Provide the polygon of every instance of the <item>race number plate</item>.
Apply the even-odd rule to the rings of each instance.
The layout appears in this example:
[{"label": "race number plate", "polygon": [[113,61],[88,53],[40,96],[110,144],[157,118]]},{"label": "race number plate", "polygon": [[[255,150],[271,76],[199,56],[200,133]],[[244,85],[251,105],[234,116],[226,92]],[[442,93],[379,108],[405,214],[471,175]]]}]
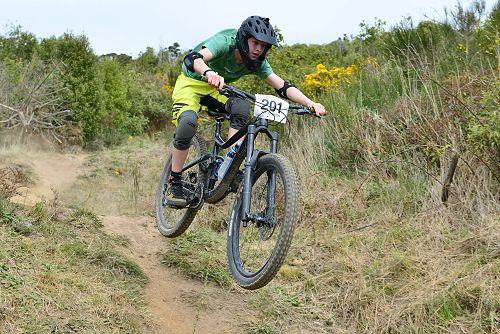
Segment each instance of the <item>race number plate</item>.
[{"label": "race number plate", "polygon": [[286,123],[286,117],[288,113],[289,106],[288,102],[277,97],[270,95],[264,95],[256,94],[255,97],[256,99],[254,109],[254,116],[282,123]]}]

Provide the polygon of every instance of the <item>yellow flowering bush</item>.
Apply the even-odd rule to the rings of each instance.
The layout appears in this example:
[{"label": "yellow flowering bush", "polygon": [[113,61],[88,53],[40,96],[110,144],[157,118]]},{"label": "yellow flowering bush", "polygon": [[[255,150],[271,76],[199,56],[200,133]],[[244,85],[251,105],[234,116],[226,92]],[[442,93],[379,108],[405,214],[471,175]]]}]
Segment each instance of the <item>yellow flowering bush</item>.
[{"label": "yellow flowering bush", "polygon": [[457,45],[457,49],[462,52],[467,53],[467,50],[464,44],[460,43]]},{"label": "yellow flowering bush", "polygon": [[485,53],[491,56],[494,56],[496,52],[500,53],[500,38],[498,35],[489,39],[487,44],[485,45],[480,44],[480,45],[483,49]]},{"label": "yellow flowering bush", "polygon": [[311,74],[306,75],[305,79],[302,83],[302,86],[307,93],[314,95],[321,92],[338,88],[343,84],[349,85],[351,82],[351,78],[358,70],[358,66],[354,64],[347,67],[334,67],[329,70],[322,64],[318,64],[316,67],[316,72]]},{"label": "yellow flowering bush", "polygon": [[172,96],[173,90],[174,90],[174,86],[170,85],[168,81],[163,81],[162,90],[162,91],[166,92],[168,96]]}]

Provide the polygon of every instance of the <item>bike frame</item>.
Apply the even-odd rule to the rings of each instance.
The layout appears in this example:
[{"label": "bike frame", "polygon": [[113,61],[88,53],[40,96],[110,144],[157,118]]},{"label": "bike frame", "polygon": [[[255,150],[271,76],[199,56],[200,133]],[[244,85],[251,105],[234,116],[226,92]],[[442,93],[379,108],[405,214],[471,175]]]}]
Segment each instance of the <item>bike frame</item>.
[{"label": "bike frame", "polygon": [[[216,121],[216,126],[214,136],[215,142],[211,152],[188,164],[182,171],[183,172],[200,163],[200,169],[208,174],[203,191],[202,198],[195,208],[201,208],[204,199],[210,203],[215,203],[223,199],[228,193],[235,175],[235,169],[239,170],[241,162],[235,167],[234,159],[228,170],[216,189],[213,189],[216,181],[215,170],[215,159],[219,157],[219,151],[230,147],[242,138],[245,137],[240,149],[246,146],[246,154],[244,162],[245,167],[243,176],[242,207],[242,220],[245,224],[249,221],[256,222],[265,222],[265,218],[261,217],[257,214],[252,215],[250,212],[251,200],[251,191],[254,172],[259,158],[264,155],[270,153],[277,153],[278,135],[277,131],[270,131],[268,127],[269,120],[259,117],[254,121],[236,132],[232,137],[225,141],[221,138],[221,129],[223,121],[228,119],[228,115],[209,108],[208,114],[214,117]],[[275,172],[271,172],[269,176],[267,197],[268,205],[267,210],[274,210],[275,204],[275,199],[274,194],[276,187],[276,177]],[[234,96],[251,102],[255,102],[256,96],[231,86],[225,85],[223,89],[230,94],[225,96]],[[254,143],[256,138],[259,133],[265,133],[270,140],[270,151],[255,150]],[[288,109],[294,109],[296,114],[303,115],[311,115],[319,117],[312,112],[311,108],[295,105],[290,105]],[[202,165],[205,160],[210,160],[210,164],[207,166]],[[272,212],[267,212],[266,217],[273,217]]]},{"label": "bike frame", "polygon": [[[268,125],[268,120],[261,118],[241,129],[227,141],[224,141],[221,136],[221,130],[225,117],[216,117],[216,125],[214,133],[215,141],[211,153],[199,158],[185,166],[182,170],[183,172],[198,164],[203,169],[202,163],[210,159],[212,168],[206,168],[208,176],[204,185],[203,200],[209,200],[214,181],[214,161],[219,155],[220,149],[226,149],[230,147],[246,135],[241,147],[246,147],[246,154],[244,162],[245,167],[243,176],[242,207],[242,219],[244,222],[253,221],[259,222],[263,218],[250,214],[251,192],[253,175],[259,158],[264,155],[270,153],[277,153],[278,136],[278,132],[269,130]],[[264,133],[270,140],[270,151],[254,150],[254,141],[259,133]],[[274,208],[274,193],[276,186],[276,178],[273,172],[269,177],[267,197],[269,205],[268,209]],[[227,180],[233,176],[228,172],[220,182],[220,185],[226,185],[223,191],[227,191],[232,180]],[[236,167],[230,166],[230,168],[239,168],[241,164]]]}]

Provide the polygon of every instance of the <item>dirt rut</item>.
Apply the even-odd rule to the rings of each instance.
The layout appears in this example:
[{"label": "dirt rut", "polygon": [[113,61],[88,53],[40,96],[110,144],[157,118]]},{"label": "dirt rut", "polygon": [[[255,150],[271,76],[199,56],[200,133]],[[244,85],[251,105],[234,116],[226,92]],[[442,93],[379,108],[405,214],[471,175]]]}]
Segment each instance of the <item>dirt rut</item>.
[{"label": "dirt rut", "polygon": [[238,330],[238,323],[245,322],[243,318],[235,318],[243,306],[236,301],[242,299],[238,292],[229,292],[210,285],[205,285],[200,282],[184,279],[178,274],[161,264],[162,245],[166,242],[164,237],[160,235],[153,223],[153,218],[145,217],[115,217],[109,216],[102,218],[107,233],[127,236],[131,243],[124,251],[129,251],[128,255],[140,265],[150,280],[146,294],[150,309],[159,325],[170,333],[242,333],[242,329]]}]

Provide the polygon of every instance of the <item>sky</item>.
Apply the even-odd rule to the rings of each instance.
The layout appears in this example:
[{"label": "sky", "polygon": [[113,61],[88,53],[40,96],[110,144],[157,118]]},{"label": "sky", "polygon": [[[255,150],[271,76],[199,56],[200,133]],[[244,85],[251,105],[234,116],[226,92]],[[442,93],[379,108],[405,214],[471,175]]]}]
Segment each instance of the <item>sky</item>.
[{"label": "sky", "polygon": [[[411,16],[415,23],[427,18],[444,21],[445,16],[444,8],[452,9],[456,7],[457,0],[379,0],[375,1],[347,0],[222,0],[209,1],[189,0],[49,0],[0,0],[0,34],[4,35],[11,27],[20,25],[24,31],[30,32],[41,38],[61,35],[66,32],[87,36],[95,53],[99,55],[110,53],[123,53],[136,57],[149,46],[157,50],[162,47],[167,47],[178,41],[183,50],[190,49],[203,40],[223,29],[239,27],[244,19],[251,15],[258,15],[270,18],[270,22],[281,29],[286,44],[290,45],[295,43],[318,44],[329,43],[344,35],[357,35],[360,31],[359,23],[363,22],[372,25],[377,18],[386,22],[386,29],[398,24],[404,17]],[[498,0],[486,0],[486,7],[488,13]],[[462,5],[468,8],[472,0],[461,0]]]}]

